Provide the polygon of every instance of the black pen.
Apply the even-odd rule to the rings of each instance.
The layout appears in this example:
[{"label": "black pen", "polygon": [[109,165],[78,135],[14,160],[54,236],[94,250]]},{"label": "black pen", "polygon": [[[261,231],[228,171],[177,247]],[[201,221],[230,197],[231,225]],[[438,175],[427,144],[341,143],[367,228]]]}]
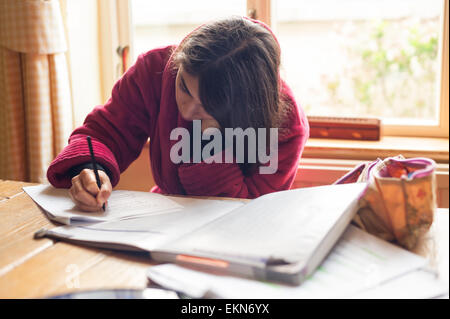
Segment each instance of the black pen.
[{"label": "black pen", "polygon": [[[91,158],[92,166],[93,164],[94,173],[96,178],[96,182],[99,189],[99,190],[101,189],[101,185],[100,178],[99,176],[95,158],[91,140],[91,136],[87,136],[87,140]],[[104,212],[105,210],[105,203],[103,203],[102,208]]]}]

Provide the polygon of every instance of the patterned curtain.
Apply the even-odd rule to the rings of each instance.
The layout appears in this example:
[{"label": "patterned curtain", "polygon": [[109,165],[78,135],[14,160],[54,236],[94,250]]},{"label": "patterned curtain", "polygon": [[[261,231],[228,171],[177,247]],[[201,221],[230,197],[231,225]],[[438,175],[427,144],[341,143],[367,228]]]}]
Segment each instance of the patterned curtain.
[{"label": "patterned curtain", "polygon": [[46,170],[51,161],[63,148],[73,127],[71,94],[67,64],[65,53],[67,47],[59,0],[0,0],[0,179],[8,179],[44,183]]}]

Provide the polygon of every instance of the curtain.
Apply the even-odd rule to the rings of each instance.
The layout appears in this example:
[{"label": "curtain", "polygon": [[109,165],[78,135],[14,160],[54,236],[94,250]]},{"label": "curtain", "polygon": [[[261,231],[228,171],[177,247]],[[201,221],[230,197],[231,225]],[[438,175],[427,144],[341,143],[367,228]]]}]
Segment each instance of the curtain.
[{"label": "curtain", "polygon": [[54,157],[62,150],[73,128],[71,95],[66,56],[67,47],[59,0],[0,0],[0,179],[6,179],[45,183],[46,169]]}]

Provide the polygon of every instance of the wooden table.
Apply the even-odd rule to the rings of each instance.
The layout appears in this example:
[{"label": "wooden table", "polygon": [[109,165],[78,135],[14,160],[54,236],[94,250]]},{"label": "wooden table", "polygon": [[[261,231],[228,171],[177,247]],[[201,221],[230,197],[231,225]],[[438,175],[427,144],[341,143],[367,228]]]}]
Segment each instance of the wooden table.
[{"label": "wooden table", "polygon": [[[42,212],[22,189],[23,186],[29,186],[34,184],[12,181],[6,181],[0,180],[0,298],[39,298],[56,294],[72,292],[76,290],[118,288],[143,288],[147,286],[146,269],[153,264],[146,253],[138,253],[120,252],[103,249],[90,248],[44,238],[39,240],[33,239],[34,232],[44,227],[49,228],[59,226],[48,220]],[[448,209],[438,211],[433,225],[430,231],[415,251],[429,259],[431,266],[439,271],[440,275],[444,280],[448,281],[449,268],[449,228]]]}]

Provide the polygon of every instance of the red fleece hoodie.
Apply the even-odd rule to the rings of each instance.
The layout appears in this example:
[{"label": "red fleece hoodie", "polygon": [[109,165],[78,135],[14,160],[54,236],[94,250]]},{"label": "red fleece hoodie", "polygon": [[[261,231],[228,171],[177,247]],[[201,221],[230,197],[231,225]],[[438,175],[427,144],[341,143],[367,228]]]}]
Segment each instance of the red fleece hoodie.
[{"label": "red fleece hoodie", "polygon": [[136,62],[114,86],[111,97],[105,105],[96,107],[87,117],[83,125],[74,130],[69,139],[69,144],[52,162],[47,172],[47,178],[54,187],[70,188],[71,184],[69,170],[73,167],[90,161],[89,149],[85,138],[90,134],[97,161],[109,171],[113,187],[118,183],[120,175],[139,155],[148,138],[150,138],[150,154],[152,172],[157,186],[150,191],[166,194],[176,194],[254,198],[267,193],[289,189],[295,177],[300,157],[309,134],[309,126],[305,115],[302,110],[296,103],[289,87],[283,82],[282,91],[293,107],[291,112],[279,133],[278,148],[278,168],[275,174],[260,174],[258,169],[248,176],[244,176],[238,163],[209,163],[174,164],[170,158],[170,149],[177,141],[170,141],[170,132],[177,127],[187,128],[192,134],[192,121],[186,121],[179,114],[175,98],[175,83],[176,75],[171,66],[171,57],[174,47],[169,46],[155,49],[139,56]]}]

